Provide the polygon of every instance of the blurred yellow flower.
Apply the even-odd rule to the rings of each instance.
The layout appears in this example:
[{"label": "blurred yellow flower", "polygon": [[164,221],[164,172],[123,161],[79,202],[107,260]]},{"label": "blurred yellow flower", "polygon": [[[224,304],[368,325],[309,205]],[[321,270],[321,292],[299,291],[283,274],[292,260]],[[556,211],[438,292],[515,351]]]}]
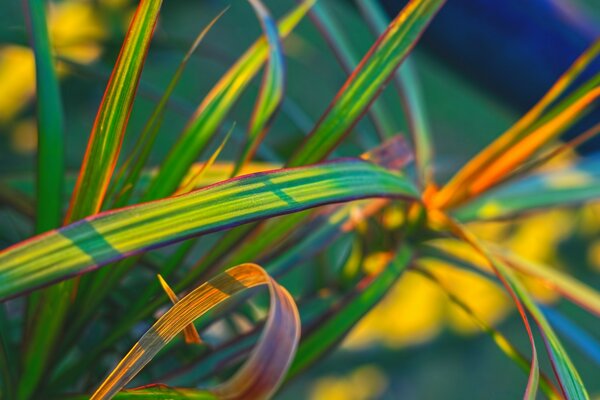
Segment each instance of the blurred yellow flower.
[{"label": "blurred yellow flower", "polygon": [[11,147],[16,153],[25,154],[30,154],[35,152],[37,148],[37,122],[32,118],[17,122],[11,132]]},{"label": "blurred yellow flower", "polygon": [[[56,54],[73,59],[78,62],[87,63],[94,61],[101,53],[100,41],[105,35],[105,30],[102,22],[94,11],[92,2],[76,0],[52,3],[48,13],[50,38]],[[33,54],[30,48],[16,45],[0,47],[0,86],[4,92],[0,99],[0,123],[7,123],[26,106],[35,94],[35,68]],[[58,73],[64,73],[65,69],[61,67]]]},{"label": "blurred yellow flower", "polygon": [[27,104],[33,95],[35,88],[35,68],[33,55],[29,48],[17,46],[6,46],[0,49],[0,86],[4,94],[0,98],[0,123],[8,121]]},{"label": "blurred yellow flower", "polygon": [[[407,272],[376,307],[357,324],[344,343],[345,348],[358,348],[377,343],[390,347],[399,347],[421,343],[434,337],[446,327],[460,334],[474,334],[480,332],[479,328],[462,309],[452,304],[444,292],[432,281],[415,273]],[[560,242],[573,233],[576,227],[573,211],[557,210],[526,217],[516,222],[489,222],[472,225],[471,229],[481,238],[504,247],[525,258],[560,269],[557,251]],[[503,288],[482,274],[447,265],[442,261],[435,259],[425,259],[420,265],[432,274],[478,316],[491,325],[497,324],[514,309],[513,304]],[[467,244],[452,240],[439,240],[438,245],[461,259],[466,260],[486,271],[491,272],[486,260]],[[559,295],[538,279],[518,275],[536,299],[541,302],[553,302]],[[381,263],[375,255],[365,259],[362,266],[372,272]],[[600,264],[600,241],[590,249],[590,262]]]},{"label": "blurred yellow flower", "polygon": [[360,367],[349,374],[345,376],[327,377],[318,380],[312,388],[310,398],[313,400],[365,400],[377,398],[384,392],[388,385],[388,380],[385,374],[378,368],[374,366],[369,365]]}]

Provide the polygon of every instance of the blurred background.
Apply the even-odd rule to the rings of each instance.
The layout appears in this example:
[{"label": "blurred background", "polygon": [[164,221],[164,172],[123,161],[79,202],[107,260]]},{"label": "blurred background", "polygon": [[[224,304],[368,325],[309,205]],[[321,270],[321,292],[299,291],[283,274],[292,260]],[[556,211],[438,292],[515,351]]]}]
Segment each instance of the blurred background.
[{"label": "blurred background", "polygon": [[[525,112],[600,32],[600,3],[596,0],[449,0],[411,57],[418,76],[436,150],[436,168],[442,181]],[[282,399],[411,399],[520,398],[527,378],[436,286],[417,274],[407,273],[381,304],[356,327],[337,351],[288,385],[277,396]],[[260,27],[247,1],[183,0],[165,3],[147,61],[124,147],[126,153],[196,34],[228,4],[232,6],[211,31],[197,51],[171,101],[152,159],[159,162],[203,96],[229,67],[260,34]],[[81,162],[95,114],[136,2],[131,0],[66,0],[50,2],[49,25],[57,58],[66,117],[66,158],[68,169],[75,175]],[[0,174],[3,178],[34,174],[36,146],[34,63],[20,1],[0,0]],[[325,109],[347,77],[309,18],[285,42],[288,69],[286,101],[267,139],[271,153],[258,153],[267,162],[284,159]],[[482,235],[505,244],[521,255],[562,268],[596,288],[600,287],[600,207],[589,206],[582,210],[564,210],[526,218],[520,223],[488,223],[474,228]],[[494,284],[486,283],[464,271],[457,272],[441,265],[433,267],[463,300],[506,334],[527,355],[528,340],[507,296]],[[359,59],[375,39],[350,0],[320,0],[328,5]],[[550,290],[530,283],[539,301],[548,303],[592,334],[591,340],[600,341],[600,321],[589,318],[583,310],[559,301]],[[600,394],[600,355],[564,340],[590,392]],[[354,155],[377,143],[373,125],[367,118],[357,126],[347,144],[340,148],[339,155]],[[15,242],[33,234],[31,225],[0,207],[2,241]],[[228,117],[243,127],[249,118],[260,82],[257,78]],[[397,132],[406,131],[406,122],[392,90],[383,92]],[[280,16],[295,4],[292,0],[264,0],[274,16]],[[389,15],[395,15],[405,1],[385,0]],[[587,144],[584,154],[600,149],[598,142]]]}]

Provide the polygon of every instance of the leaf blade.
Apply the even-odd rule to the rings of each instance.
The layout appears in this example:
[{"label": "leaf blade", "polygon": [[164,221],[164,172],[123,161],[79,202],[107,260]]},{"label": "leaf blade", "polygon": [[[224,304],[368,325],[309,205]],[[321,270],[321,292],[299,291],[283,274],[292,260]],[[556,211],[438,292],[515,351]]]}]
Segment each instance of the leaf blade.
[{"label": "leaf blade", "polygon": [[206,233],[229,228],[256,220],[306,209],[333,202],[338,202],[370,197],[397,197],[416,200],[419,194],[410,181],[400,174],[387,171],[382,168],[361,160],[345,159],[314,166],[260,173],[230,180],[187,194],[104,213],[77,222],[64,228],[39,236],[0,252],[0,277],[5,283],[0,289],[0,297],[10,296],[40,285],[88,271],[96,267],[152,248]]}]

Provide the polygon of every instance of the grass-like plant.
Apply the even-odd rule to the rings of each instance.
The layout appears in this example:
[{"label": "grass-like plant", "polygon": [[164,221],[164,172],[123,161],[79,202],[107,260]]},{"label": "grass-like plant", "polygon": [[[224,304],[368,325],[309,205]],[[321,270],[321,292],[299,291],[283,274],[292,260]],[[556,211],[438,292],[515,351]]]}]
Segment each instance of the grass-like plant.
[{"label": "grass-like plant", "polygon": [[[555,269],[532,263],[474,235],[467,225],[472,222],[514,218],[537,210],[575,205],[600,198],[600,168],[597,159],[585,160],[557,171],[539,172],[536,168],[599,132],[599,123],[566,144],[556,139],[597,105],[600,92],[600,72],[583,84],[577,79],[600,51],[600,42],[588,49],[528,113],[442,185],[436,183],[432,145],[411,64],[402,64],[444,0],[413,0],[390,22],[372,0],[356,0],[357,8],[378,38],[360,61],[325,4],[305,0],[276,23],[260,0],[250,0],[265,33],[227,71],[199,105],[162,163],[149,167],[148,163],[169,99],[192,53],[220,15],[200,33],[181,63],[131,151],[116,168],[145,58],[161,8],[162,0],[140,0],[98,110],[80,172],[74,181],[64,171],[63,111],[42,0],[25,0],[36,63],[39,148],[35,214],[21,203],[32,194],[23,178],[4,180],[2,201],[25,215],[34,214],[37,235],[0,252],[0,358],[1,397],[6,399],[71,398],[263,398],[272,396],[280,385],[300,373],[333,348],[378,301],[408,268],[436,282],[497,342],[500,348],[529,374],[524,397],[535,400],[539,388],[548,398],[588,398],[584,384],[545,315],[521,280],[526,275],[546,284],[596,317],[600,316],[600,295],[592,288]],[[282,164],[256,161],[272,122],[285,98],[286,65],[282,42],[308,13],[349,77],[311,131]],[[531,343],[530,355],[522,355],[499,331],[485,323],[420,261],[427,256],[460,268],[474,268],[486,278],[500,282],[513,299]],[[229,134],[211,156],[206,154],[234,103],[263,68],[262,82],[237,158],[217,162]],[[352,158],[326,160],[349,135],[366,112],[378,129],[380,145]],[[324,267],[330,277],[319,286],[301,269],[343,237],[360,238],[350,242],[354,268],[344,258]],[[393,136],[384,107],[374,101],[390,81],[398,89],[410,128],[410,137]],[[540,371],[535,329],[543,339],[555,380]],[[204,343],[204,330],[219,320],[226,327],[218,345]],[[391,210],[398,214],[398,224],[370,224],[367,230],[357,228]],[[267,285],[271,299],[236,295],[261,285]],[[124,387],[139,374],[141,383],[168,382],[125,391]],[[205,253],[191,265],[187,256],[200,247]],[[68,209],[62,199],[65,184],[72,193]],[[202,235],[221,232],[216,241]],[[103,362],[123,357],[118,364]],[[140,338],[140,325],[148,328]],[[138,342],[127,352],[133,338]]]}]

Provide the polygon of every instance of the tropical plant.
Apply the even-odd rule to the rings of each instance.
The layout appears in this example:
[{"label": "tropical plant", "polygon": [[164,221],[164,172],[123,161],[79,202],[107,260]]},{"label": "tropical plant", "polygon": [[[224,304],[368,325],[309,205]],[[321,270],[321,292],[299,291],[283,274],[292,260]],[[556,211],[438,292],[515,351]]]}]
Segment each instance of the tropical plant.
[{"label": "tropical plant", "polygon": [[[25,217],[34,219],[37,235],[0,251],[0,361],[1,395],[6,399],[62,398],[73,392],[72,398],[236,398],[265,398],[324,356],[385,294],[407,269],[435,282],[529,375],[523,397],[535,400],[539,388],[548,398],[589,398],[584,385],[547,316],[523,282],[525,278],[541,281],[597,318],[600,314],[600,294],[593,288],[556,269],[533,263],[473,234],[469,223],[512,218],[550,208],[578,205],[600,198],[598,159],[579,160],[564,169],[539,171],[539,167],[599,132],[598,123],[566,144],[557,139],[599,103],[600,72],[584,83],[577,79],[600,51],[600,41],[587,50],[530,111],[442,185],[437,184],[432,144],[415,72],[407,57],[444,0],[413,0],[389,22],[373,0],[356,0],[357,8],[378,38],[360,61],[325,3],[305,0],[276,23],[260,0],[250,0],[265,33],[224,74],[196,109],[163,162],[147,166],[172,94],[192,54],[223,13],[202,30],[184,57],[124,161],[117,163],[162,0],[140,0],[99,107],[79,175],[65,174],[62,102],[42,0],[25,0],[37,72],[38,173],[35,182],[19,176],[2,180],[1,201]],[[282,43],[308,13],[349,77],[307,136],[284,158],[262,141],[285,100],[286,59]],[[432,260],[460,269],[474,269],[484,279],[500,283],[515,303],[532,346],[527,356],[461,300],[429,267]],[[227,123],[228,112],[262,68],[262,81],[244,137],[234,125],[206,161],[200,162]],[[409,125],[409,137],[396,136],[389,102],[375,101],[389,81],[395,86]],[[326,159],[351,137],[379,144],[352,158]],[[535,329],[542,337],[556,381],[541,372]],[[366,113],[374,124],[378,136],[364,135],[357,124]],[[241,144],[236,156],[226,162],[217,160],[235,138]],[[72,193],[66,214],[62,193],[66,190]],[[251,288],[264,285],[269,288],[269,298]],[[124,389],[133,379],[144,387]],[[104,381],[98,373],[112,369]]]}]

